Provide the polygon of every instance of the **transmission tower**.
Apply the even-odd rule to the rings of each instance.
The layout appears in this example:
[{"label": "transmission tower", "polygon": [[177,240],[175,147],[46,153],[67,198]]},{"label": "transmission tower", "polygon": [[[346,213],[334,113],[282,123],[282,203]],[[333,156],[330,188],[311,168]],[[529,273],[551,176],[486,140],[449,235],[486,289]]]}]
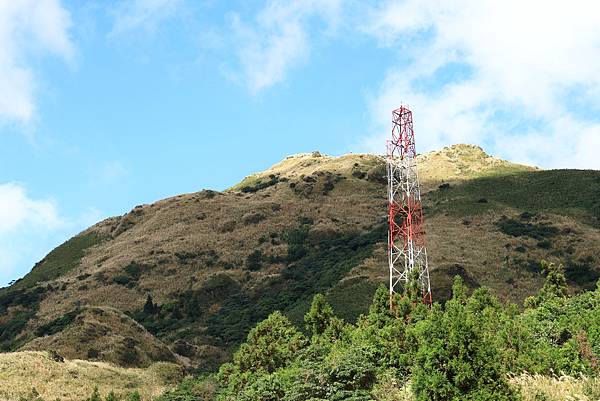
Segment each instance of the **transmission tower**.
[{"label": "transmission tower", "polygon": [[416,280],[421,289],[422,301],[431,306],[432,298],[426,248],[424,225],[416,158],[412,112],[404,106],[392,111],[392,125],[391,140],[387,141],[388,213],[388,221],[389,225],[388,238],[390,308],[392,308],[393,293],[401,293],[403,288],[412,280]]}]

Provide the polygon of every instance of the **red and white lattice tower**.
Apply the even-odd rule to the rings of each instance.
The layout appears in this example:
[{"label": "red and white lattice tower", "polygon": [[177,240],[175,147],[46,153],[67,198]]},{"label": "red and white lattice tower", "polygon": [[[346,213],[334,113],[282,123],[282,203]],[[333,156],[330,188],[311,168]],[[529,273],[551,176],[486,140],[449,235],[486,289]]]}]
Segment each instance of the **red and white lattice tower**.
[{"label": "red and white lattice tower", "polygon": [[424,227],[424,220],[422,208],[417,167],[412,112],[404,106],[392,111],[392,125],[391,140],[387,141],[388,213],[388,221],[389,225],[388,240],[390,307],[392,307],[392,297],[394,293],[399,293],[412,277],[416,278],[421,288],[423,302],[430,305],[432,301]]}]

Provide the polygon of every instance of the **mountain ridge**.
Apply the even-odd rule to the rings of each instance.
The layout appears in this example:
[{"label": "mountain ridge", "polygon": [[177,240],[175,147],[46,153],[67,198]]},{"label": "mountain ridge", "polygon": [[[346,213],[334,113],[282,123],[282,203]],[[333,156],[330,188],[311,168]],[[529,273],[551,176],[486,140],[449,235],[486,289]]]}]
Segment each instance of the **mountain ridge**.
[{"label": "mountain ridge", "polygon": [[[298,326],[314,292],[325,292],[337,314],[351,321],[364,312],[376,287],[386,280],[385,235],[386,210],[385,165],[381,155],[355,154],[333,157],[314,152],[290,156],[264,171],[250,175],[224,192],[206,190],[172,197],[147,205],[139,205],[124,215],[108,218],[90,227],[49,253],[30,273],[11,287],[0,290],[0,344],[3,350],[47,350],[58,343],[69,357],[86,358],[88,350],[69,347],[72,332],[79,332],[83,323],[74,318],[50,339],[30,334],[84,308],[114,309],[143,326],[152,337],[133,338],[137,350],[154,346],[168,351],[183,366],[211,370],[227,359],[249,328],[276,308],[285,312]],[[503,299],[516,302],[535,292],[544,281],[538,263],[543,258],[567,264],[567,274],[576,289],[589,288],[600,273],[595,255],[600,252],[600,171],[542,170],[493,158],[475,145],[457,145],[418,156],[435,299],[447,299],[453,275],[461,275],[469,287],[491,286]],[[119,350],[127,340],[118,333],[129,329],[108,326],[108,338],[120,338]],[[93,358],[128,365],[109,352],[100,352]],[[143,365],[159,359],[142,357]],[[145,307],[151,294],[151,307]],[[478,239],[476,248],[471,238]]]}]

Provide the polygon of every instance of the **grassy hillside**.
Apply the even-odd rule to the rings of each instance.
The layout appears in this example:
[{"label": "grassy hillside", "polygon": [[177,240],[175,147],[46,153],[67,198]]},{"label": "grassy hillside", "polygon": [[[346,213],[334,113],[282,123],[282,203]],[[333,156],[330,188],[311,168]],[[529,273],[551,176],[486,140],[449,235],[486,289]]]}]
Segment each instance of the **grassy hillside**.
[{"label": "grassy hillside", "polygon": [[24,350],[53,350],[65,358],[74,359],[84,355],[86,360],[100,360],[127,367],[149,367],[154,361],[177,362],[177,358],[164,344],[131,318],[119,311],[111,308],[91,307],[85,307],[76,309],[38,328],[35,333],[37,337],[20,348]]},{"label": "grassy hillside", "polygon": [[[140,352],[138,366],[171,357],[180,364],[206,370],[214,369],[227,359],[253,325],[278,308],[298,324],[315,292],[324,292],[338,315],[352,321],[367,309],[376,285],[386,280],[385,232],[386,210],[385,163],[380,156],[355,154],[332,158],[316,152],[291,156],[261,173],[253,174],[225,192],[206,190],[137,206],[130,213],[102,221],[55,249],[24,278],[11,287],[0,290],[0,351],[57,349],[72,358],[86,358],[109,340],[109,349],[119,350],[126,341]],[[564,264],[573,292],[591,288],[600,274],[600,172],[568,170],[543,171],[490,157],[476,146],[458,145],[419,156],[434,298],[441,300],[448,298],[453,275],[460,275],[471,288],[487,285],[502,299],[519,302],[536,291],[543,283],[539,261],[545,259]],[[125,312],[124,324],[109,316],[102,322],[87,312],[78,320],[74,316],[87,307]],[[128,366],[120,351],[98,353],[98,359]],[[141,353],[142,344],[152,344],[158,352]],[[146,329],[136,334],[134,320]]]},{"label": "grassy hillside", "polygon": [[34,399],[36,394],[43,399],[68,401],[73,400],[81,401],[89,397],[96,386],[104,397],[112,390],[120,397],[136,391],[146,400],[159,395],[182,379],[183,375],[180,367],[174,364],[162,363],[155,364],[146,369],[132,369],[120,368],[106,363],[77,360],[54,360],[52,355],[44,352],[20,352],[0,354],[0,399],[14,401],[21,399]]}]

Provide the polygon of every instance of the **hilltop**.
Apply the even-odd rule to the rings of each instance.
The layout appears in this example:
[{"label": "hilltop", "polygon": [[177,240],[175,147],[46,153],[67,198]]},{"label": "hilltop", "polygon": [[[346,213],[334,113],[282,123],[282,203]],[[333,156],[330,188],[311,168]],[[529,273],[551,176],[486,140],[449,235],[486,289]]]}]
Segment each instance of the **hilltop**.
[{"label": "hilltop", "polygon": [[[315,292],[323,292],[339,316],[350,321],[366,311],[377,286],[386,280],[386,186],[384,158],[376,155],[355,154],[333,157],[314,152],[292,156],[222,192],[206,190],[135,207],[129,213],[99,222],[49,253],[30,273],[10,287],[0,290],[0,348],[5,351],[54,349],[68,357],[110,362],[123,366],[146,366],[156,361],[174,362],[187,367],[210,371],[227,359],[252,326],[274,310],[281,310],[298,326]],[[434,296],[439,302],[449,297],[452,277],[459,274],[469,287],[490,286],[502,300],[519,302],[539,289],[544,281],[539,262],[543,259],[565,264],[567,278],[574,291],[594,288],[600,269],[600,171],[542,170],[494,158],[473,145],[457,145],[418,156]]]}]

